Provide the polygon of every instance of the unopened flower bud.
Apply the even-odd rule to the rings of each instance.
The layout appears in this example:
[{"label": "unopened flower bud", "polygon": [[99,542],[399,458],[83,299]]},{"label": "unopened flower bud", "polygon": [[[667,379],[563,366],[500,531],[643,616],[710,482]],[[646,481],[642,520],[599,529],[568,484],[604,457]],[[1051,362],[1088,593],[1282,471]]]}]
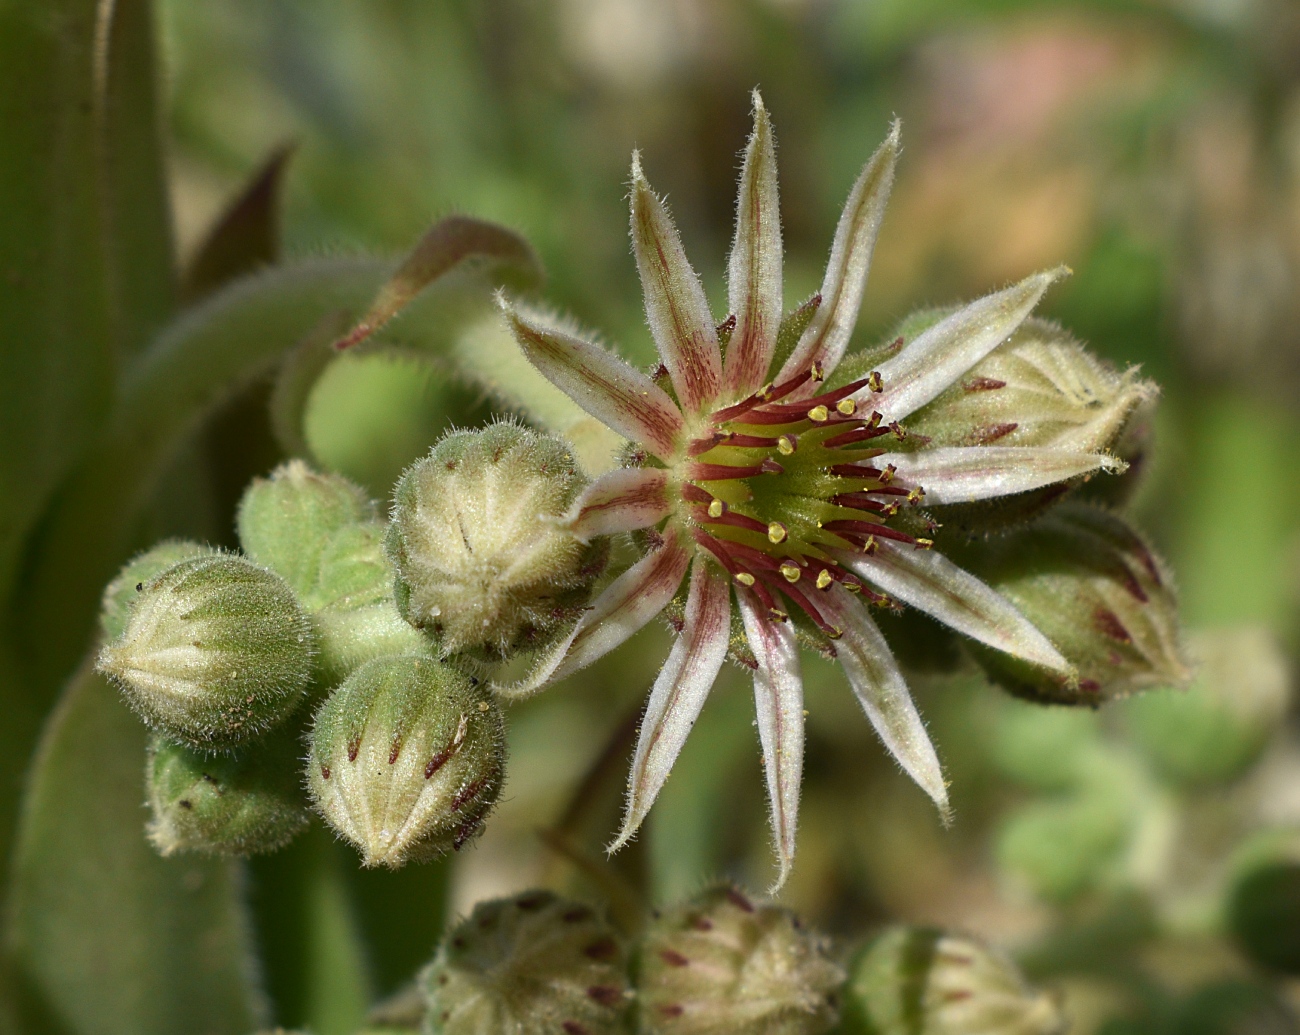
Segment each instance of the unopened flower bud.
[{"label": "unopened flower bud", "polygon": [[853,965],[845,994],[844,1035],[1026,1035],[1056,1035],[1067,1028],[1055,998],[1029,987],[1013,962],[979,941],[930,929],[897,927],[885,931],[865,949]]},{"label": "unopened flower bud", "polygon": [[106,640],[117,639],[125,629],[134,601],[148,581],[176,563],[198,556],[216,553],[209,548],[186,540],[166,540],[131,559],[105,589],[102,599],[100,622]]},{"label": "unopened flower bud", "polygon": [[831,1029],[838,1016],[836,993],[845,975],[828,955],[826,941],[803,928],[793,914],[770,903],[756,902],[729,884],[713,887],[655,918],[645,933],[640,958],[641,1032],[690,1035],[814,1035]]},{"label": "unopened flower bud", "polygon": [[1145,689],[1186,685],[1192,673],[1183,656],[1176,601],[1170,577],[1153,551],[1122,518],[1094,507],[1079,505],[1058,511],[1037,523],[972,549],[967,566],[1017,606],[1078,670],[1075,682],[1013,659],[1010,655],[976,646],[972,649],[990,677],[1012,692],[1036,700],[1072,704],[1092,704]]},{"label": "unopened flower bud", "polygon": [[607,1035],[625,1031],[624,1016],[632,996],[628,986],[626,950],[616,932],[589,906],[560,898],[549,891],[533,891],[476,905],[470,916],[449,931],[420,980],[427,1004],[424,1032],[431,1035]]},{"label": "unopened flower bud", "polygon": [[453,432],[442,439],[427,456],[408,469],[395,489],[388,548],[398,572],[397,603],[412,624],[433,633],[443,654],[467,652],[488,662],[508,657],[520,650],[539,647],[576,620],[604,563],[607,548],[604,538],[586,545],[559,523],[586,482],[564,442],[511,423],[497,423],[483,430]]},{"label": "unopened flower bud", "polygon": [[476,833],[498,797],[504,770],[504,728],[500,708],[470,677],[426,655],[400,655],[374,659],[360,666],[329,697],[316,713],[307,768],[309,788],[317,806],[334,829],[359,849],[367,866],[399,867],[409,860],[425,861],[455,849]]},{"label": "unopened flower bud", "polygon": [[1246,772],[1257,760],[1289,709],[1290,688],[1286,662],[1274,637],[1263,627],[1250,626],[1233,629],[1207,630],[1196,635],[1189,651],[1198,664],[1196,681],[1186,691],[1168,690],[1143,695],[1125,703],[1126,716],[1132,737],[1163,777],[1186,786],[1202,786],[1228,782]]},{"label": "unopened flower bud", "polygon": [[307,594],[314,589],[318,575],[321,552],[330,535],[344,526],[373,518],[374,508],[361,488],[337,475],[316,473],[301,460],[292,460],[278,467],[267,479],[256,479],[243,494],[238,513],[238,532],[245,553],[256,562],[272,569],[285,578],[296,593]]},{"label": "unopened flower bud", "polygon": [[1270,970],[1295,977],[1300,975],[1300,858],[1266,860],[1246,868],[1237,878],[1228,896],[1227,911],[1228,926],[1240,948],[1251,960]]},{"label": "unopened flower bud", "polygon": [[285,728],[232,754],[215,755],[172,743],[155,733],[150,743],[146,768],[146,785],[152,817],[147,826],[147,837],[163,856],[185,851],[244,856],[273,851],[285,845],[309,823],[310,814],[301,785],[297,738],[294,730]]},{"label": "unopened flower bud", "polygon": [[111,678],[146,722],[172,738],[199,747],[227,747],[259,736],[280,723],[300,704],[312,671],[313,638],[310,624],[286,582],[276,574],[234,554],[214,554],[179,562],[142,585],[122,635],[102,648],[97,667]]}]

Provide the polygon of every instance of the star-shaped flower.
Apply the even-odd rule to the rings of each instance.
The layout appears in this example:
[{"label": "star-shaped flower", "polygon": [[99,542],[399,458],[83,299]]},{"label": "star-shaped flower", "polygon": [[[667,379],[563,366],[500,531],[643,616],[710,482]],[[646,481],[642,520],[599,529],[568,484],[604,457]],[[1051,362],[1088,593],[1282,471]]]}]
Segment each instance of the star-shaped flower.
[{"label": "star-shaped flower", "polygon": [[[563,645],[535,671],[528,690],[575,672],[621,644],[668,606],[689,578],[680,634],[651,690],[630,775],[625,821],[612,850],[633,836],[659,793],[729,651],[751,670],[781,885],[793,860],[804,746],[804,716],[797,633],[840,661],[856,696],[888,750],[946,814],[947,794],[938,758],[888,645],[868,611],[872,605],[912,605],[969,637],[1050,670],[1064,682],[1074,678],[1068,661],[1008,600],[931,548],[917,503],[950,504],[1016,494],[1119,465],[1105,454],[1050,448],[981,446],[930,448],[898,423],[940,394],[1012,334],[1063,270],[1042,272],[957,310],[905,344],[842,362],[854,326],[898,154],[899,125],[863,168],[839,221],[821,292],[783,318],[782,246],[773,133],[760,97],[754,92],[754,126],[743,164],[728,275],[730,316],[717,323],[665,207],[647,183],[637,154],[632,161],[631,235],[661,369],[651,376],[543,316],[501,302],[519,345],[538,370],[586,411],[632,442],[628,465],[593,482],[568,515],[568,526],[583,538],[639,530],[651,548],[600,595]],[[744,634],[733,639],[733,597]]]}]

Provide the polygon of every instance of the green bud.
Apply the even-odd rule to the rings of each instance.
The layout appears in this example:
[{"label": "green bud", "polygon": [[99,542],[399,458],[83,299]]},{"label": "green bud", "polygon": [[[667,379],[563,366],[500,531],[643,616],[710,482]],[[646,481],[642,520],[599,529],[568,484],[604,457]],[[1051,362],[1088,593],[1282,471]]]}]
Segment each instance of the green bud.
[{"label": "green bud", "polygon": [[1030,988],[1017,968],[1006,956],[975,940],[930,929],[894,927],[877,937],[855,960],[845,992],[845,1035],[1056,1035],[1067,1029],[1056,998]]},{"label": "green bud", "polygon": [[1228,925],[1239,946],[1248,957],[1265,968],[1293,976],[1300,976],[1300,860],[1278,860],[1264,863],[1248,869],[1238,877],[1229,894],[1227,907]]},{"label": "green bud", "polygon": [[151,738],[146,765],[146,784],[152,816],[146,831],[150,841],[163,856],[186,851],[245,856],[272,851],[284,846],[309,824],[310,814],[301,786],[296,731],[284,727],[267,738],[230,755],[214,755],[170,742],[156,734]]},{"label": "green bud", "polygon": [[384,550],[385,523],[367,522],[347,525],[331,533],[320,549],[318,577],[314,589],[302,598],[311,615],[319,647],[318,668],[326,682],[339,683],[361,663],[383,655],[428,652],[428,640],[401,617],[393,598],[394,570]]},{"label": "green bud", "polygon": [[235,555],[215,554],[181,561],[142,585],[122,636],[101,648],[97,667],[115,683],[146,722],[174,739],[199,747],[226,747],[260,736],[285,719],[301,702],[312,671],[313,638],[310,624],[286,582],[274,573]]},{"label": "green bud", "polygon": [[647,929],[640,952],[639,990],[642,1032],[690,1035],[816,1035],[835,1026],[838,1012],[836,994],[845,974],[829,956],[826,940],[804,929],[793,914],[770,903],[756,902],[729,884],[711,888],[656,917]]},{"label": "green bud", "polygon": [[1191,654],[1199,664],[1195,683],[1185,691],[1168,690],[1146,694],[1125,703],[1125,713],[1132,738],[1163,776],[1184,786],[1203,786],[1228,782],[1244,774],[1257,760],[1288,711],[1290,694],[1287,666],[1278,643],[1262,626],[1200,632],[1192,642]]},{"label": "green bud", "polygon": [[996,837],[996,855],[1000,870],[1041,899],[1052,902],[1066,902],[1098,884],[1128,843],[1136,820],[1130,803],[1122,797],[1102,794],[1081,794],[1058,799],[1029,802],[1006,815]]},{"label": "green bud", "polygon": [[388,548],[398,572],[397,602],[410,623],[433,634],[444,654],[466,653],[485,661],[498,661],[523,649],[540,648],[576,620],[605,561],[607,546],[604,538],[586,545],[558,523],[586,483],[565,443],[555,437],[541,435],[513,423],[497,423],[483,430],[453,432],[442,439],[427,456],[408,469],[395,489]]},{"label": "green bud", "polygon": [[973,651],[990,678],[1014,693],[1038,701],[1088,705],[1149,688],[1185,685],[1192,675],[1182,650],[1176,600],[1168,571],[1151,549],[1122,518],[1092,506],[1076,505],[1058,511],[1034,525],[978,546],[966,560],[967,566],[1015,604],[1078,670],[1076,683],[996,651],[974,645]]},{"label": "green bud", "polygon": [[330,535],[344,526],[373,518],[373,506],[360,488],[342,477],[314,472],[302,460],[292,460],[278,467],[267,479],[256,479],[245,492],[239,506],[237,521],[241,544],[249,557],[283,576],[296,593],[307,595],[316,587],[321,552]]},{"label": "green bud", "polygon": [[361,665],[324,702],[315,716],[307,769],[309,789],[320,811],[335,830],[359,849],[367,866],[399,867],[409,860],[424,861],[458,848],[477,831],[498,797],[503,775],[505,746],[503,719],[499,708],[473,679],[423,654],[378,658]]},{"label": "green bud", "polygon": [[1027,787],[1049,792],[1060,792],[1076,788],[1086,777],[1102,747],[1098,714],[1086,709],[1048,708],[1008,698],[1000,698],[996,706],[998,711],[989,746],[993,762],[1004,775]]},{"label": "green bud", "polygon": [[208,547],[185,540],[166,540],[132,558],[106,587],[102,599],[100,622],[106,640],[117,639],[125,629],[135,599],[148,581],[176,563],[195,557],[216,553]]},{"label": "green bud", "polygon": [[435,957],[419,978],[428,1006],[424,1030],[427,1035],[608,1035],[624,1031],[624,1016],[632,995],[628,987],[626,951],[616,932],[591,908],[544,891],[533,891],[476,905],[471,915],[447,933]]},{"label": "green bud", "polygon": [[1300,1026],[1294,1013],[1275,992],[1259,985],[1239,980],[1225,980],[1200,988],[1179,1005],[1168,1029],[1178,1035],[1299,1035]]}]

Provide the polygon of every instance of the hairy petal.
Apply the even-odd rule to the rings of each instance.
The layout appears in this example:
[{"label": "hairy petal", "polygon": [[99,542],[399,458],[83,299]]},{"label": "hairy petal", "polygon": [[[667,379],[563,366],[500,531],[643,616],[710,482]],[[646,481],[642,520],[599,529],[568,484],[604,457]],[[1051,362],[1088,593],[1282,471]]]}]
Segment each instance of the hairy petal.
[{"label": "hairy petal", "polygon": [[[782,381],[794,376],[817,361],[830,373],[842,358],[857,320],[874,248],[892,185],[899,149],[900,123],[895,121],[888,137],[865,165],[849,195],[837,227],[821,290],[821,305],[776,379]],[[807,394],[814,389],[810,385],[798,394]]]},{"label": "hairy petal", "polygon": [[838,585],[816,599],[825,618],[844,631],[834,645],[855,694],[880,738],[898,763],[934,801],[946,822],[949,812],[947,793],[939,760],[903,677],[884,638],[862,604]]},{"label": "hairy petal", "polygon": [[793,864],[804,752],[804,700],[798,647],[792,623],[773,621],[749,591],[741,591],[736,595],[747,639],[758,665],[753,677],[755,708],[769,796],[773,840],[780,872],[770,891],[774,893],[784,885]]},{"label": "hairy petal", "polygon": [[563,525],[585,543],[595,537],[649,527],[667,516],[670,511],[667,487],[668,472],[662,469],[631,468],[612,471],[598,478],[585,489],[562,520]]},{"label": "hairy petal", "polygon": [[660,457],[670,457],[683,427],[682,416],[670,397],[646,376],[606,349],[549,325],[532,314],[525,313],[499,297],[506,318],[524,354],[543,375],[584,410],[629,440],[641,444]]},{"label": "hairy petal", "polygon": [[724,363],[724,385],[730,396],[742,397],[761,387],[770,366],[782,315],[782,239],[779,212],[777,171],[774,140],[770,121],[758,90],[753,91],[754,127],[746,151],[737,200],[735,233],[728,265],[729,308],[737,319]]},{"label": "hairy petal", "polygon": [[630,775],[623,829],[608,851],[612,852],[623,846],[640,826],[663,785],[697,717],[725,659],[730,633],[730,586],[725,574],[701,556],[693,566],[684,626],[654,684],[643,720]]},{"label": "hairy petal", "polygon": [[676,228],[661,200],[654,194],[643,174],[638,153],[633,152],[631,206],[631,234],[642,285],[648,322],[662,361],[669,374],[684,411],[698,412],[718,398],[721,384],[721,357],[714,321],[702,286],[686,256]]},{"label": "hairy petal", "polygon": [[874,554],[840,554],[844,563],[888,594],[923,611],[971,638],[1048,669],[1073,677],[1073,668],[1047,638],[1004,597],[979,579],[955,565],[936,550],[921,550],[908,545],[882,541]]},{"label": "hairy petal", "polygon": [[872,463],[881,468],[891,464],[900,483],[924,488],[926,504],[943,504],[975,501],[1021,493],[1100,470],[1121,472],[1127,465],[1109,455],[1046,447],[1023,447],[971,446],[922,449],[914,453],[889,453],[874,458]]},{"label": "hairy petal", "polygon": [[884,390],[874,396],[865,390],[858,395],[865,405],[882,413],[886,420],[901,420],[938,395],[1009,336],[1028,316],[1048,287],[1069,272],[1064,266],[1033,275],[1011,287],[985,296],[967,305],[925,331],[879,368]]}]

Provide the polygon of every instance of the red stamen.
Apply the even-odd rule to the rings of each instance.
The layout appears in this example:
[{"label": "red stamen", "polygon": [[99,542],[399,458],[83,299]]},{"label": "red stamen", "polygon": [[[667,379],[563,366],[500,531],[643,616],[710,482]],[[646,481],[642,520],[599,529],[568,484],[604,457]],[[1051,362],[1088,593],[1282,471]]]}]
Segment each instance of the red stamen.
[{"label": "red stamen", "polygon": [[794,584],[788,582],[783,579],[779,582],[770,576],[764,575],[765,580],[772,586],[799,606],[830,639],[839,639],[843,631],[829,624],[821,615],[810,599]]},{"label": "red stamen", "polygon": [[694,457],[702,454],[733,437],[727,432],[716,431],[709,435],[694,440],[687,446],[687,456]]},{"label": "red stamen", "polygon": [[783,468],[773,460],[765,459],[761,464],[742,467],[710,463],[695,462],[689,466],[688,477],[695,481],[712,481],[742,479],[766,473],[783,473]]},{"label": "red stamen", "polygon": [[782,398],[809,380],[812,375],[811,368],[780,385],[763,392],[757,392],[738,403],[714,412],[710,419],[715,423],[724,423],[755,408]]},{"label": "red stamen", "polygon": [[[819,405],[830,407],[841,400],[848,397],[867,385],[870,379],[864,378],[849,384],[796,403],[762,410],[746,419],[745,423],[760,423],[751,418],[759,416],[770,418],[778,416],[788,416],[795,420],[806,416],[808,410]],[[770,419],[764,419],[761,423],[775,423]]]},{"label": "red stamen", "polygon": [[825,440],[822,444],[825,448],[835,448],[873,439],[890,433],[890,429],[886,427],[872,426],[866,426],[855,430],[842,433]]},{"label": "red stamen", "polygon": [[714,498],[712,495],[695,485],[688,482],[683,484],[681,490],[683,498],[687,501],[707,505],[713,502]]},{"label": "red stamen", "polygon": [[824,531],[832,532],[852,541],[856,538],[873,536],[879,538],[889,539],[914,545],[918,542],[915,537],[882,524],[866,521],[843,520],[828,522],[823,526]]},{"label": "red stamen", "polygon": [[740,528],[755,532],[765,537],[768,533],[768,525],[745,515],[732,512],[724,512],[721,516],[715,517],[708,515],[696,517],[701,523],[717,525],[723,525]]}]

